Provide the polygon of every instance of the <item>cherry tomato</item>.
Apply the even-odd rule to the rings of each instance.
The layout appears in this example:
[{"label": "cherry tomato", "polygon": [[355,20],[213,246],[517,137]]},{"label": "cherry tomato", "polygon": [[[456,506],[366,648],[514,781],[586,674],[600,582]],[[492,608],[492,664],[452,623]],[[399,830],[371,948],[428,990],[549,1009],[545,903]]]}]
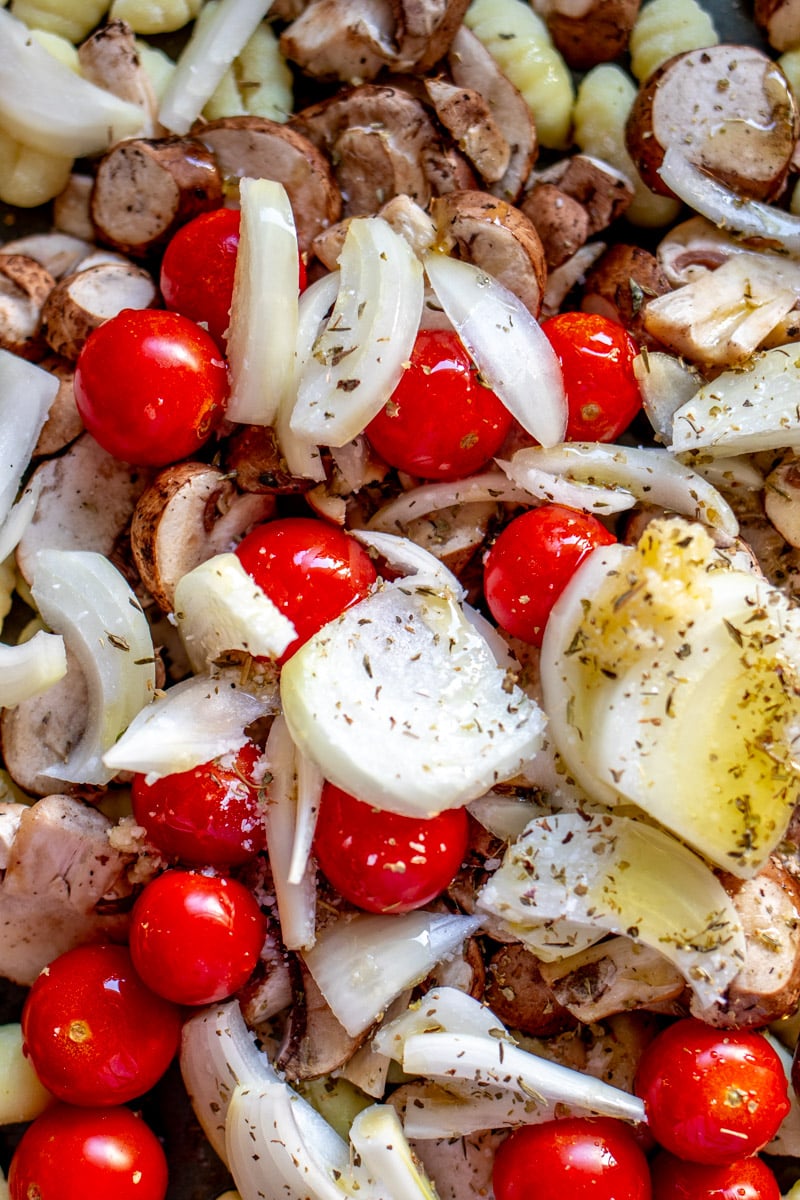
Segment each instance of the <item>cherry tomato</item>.
[{"label": "cherry tomato", "polygon": [[628,426],[641,408],[641,393],[633,371],[633,362],[639,352],[639,346],[621,325],[599,314],[576,312],[566,312],[550,318],[541,325],[561,364],[569,410],[566,441],[614,441]]},{"label": "cherry tomato", "polygon": [[493,1172],[493,1187],[496,1200],[573,1200],[651,1200],[650,1174],[645,1156],[638,1144],[634,1132],[624,1123],[608,1118],[567,1118],[518,1128],[501,1144],[496,1154]]},{"label": "cherry tomato", "polygon": [[126,1108],[75,1108],[60,1104],[48,1110],[34,1121],[26,1131],[11,1161],[8,1179],[10,1200],[164,1200],[168,1183],[166,1158],[159,1141],[142,1119]]},{"label": "cherry tomato", "polygon": [[462,808],[448,810],[429,819],[408,817],[375,809],[327,782],[321,800],[315,838],[315,853],[323,873],[345,898],[358,907],[373,912],[404,912],[428,903],[447,887],[461,865],[467,846],[468,828],[466,811]]},{"label": "cherry tomato", "polygon": [[170,869],[146,886],[134,905],[130,933],[130,947],[134,964],[145,983],[160,995],[179,1004],[198,1005],[213,1003],[233,994],[247,981],[256,965],[266,937],[267,923],[250,891],[234,879]]},{"label": "cherry tomato", "polygon": [[375,568],[366,552],[356,540],[336,527],[312,518],[290,517],[268,522],[251,531],[238,545],[236,552],[246,571],[279,609],[294,623],[298,636],[289,646],[280,661],[285,662],[296,650],[325,624],[334,619],[353,603],[365,597],[376,578]]},{"label": "cherry tomato", "polygon": [[125,310],[108,320],[91,334],[79,355],[73,384],[78,411],[88,431],[106,451],[124,462],[157,466],[174,462],[193,454],[206,442],[224,414],[228,391],[226,366],[213,339],[195,323],[177,313],[149,309]]},{"label": "cherry tomato", "polygon": [[550,504],[526,512],[512,520],[499,535],[484,559],[484,594],[490,611],[499,626],[520,640],[540,646],[551,609],[584,558],[595,548],[615,542],[614,536],[593,516],[560,505]]},{"label": "cherry tomato", "polygon": [[[234,209],[222,208],[202,214],[181,227],[168,244],[162,260],[160,278],[160,289],[167,307],[207,326],[209,332],[220,347],[224,348],[231,304],[240,229],[240,212]],[[299,257],[299,291],[305,288],[306,272],[304,261]]]},{"label": "cherry tomato", "polygon": [[512,416],[494,393],[480,382],[477,370],[455,333],[445,330],[420,330],[408,365],[391,397],[365,430],[368,440],[386,463],[411,474],[431,479],[461,479],[477,471],[499,450],[512,424]]},{"label": "cherry tomato", "polygon": [[762,1160],[757,1157],[744,1158],[728,1164],[716,1165],[689,1163],[662,1151],[650,1164],[653,1183],[653,1200],[780,1200],[781,1193],[774,1175]]},{"label": "cherry tomato", "polygon": [[240,865],[250,860],[265,848],[263,817],[254,772],[261,753],[257,745],[249,741],[229,760],[214,760],[188,771],[168,775],[148,786],[142,774],[135,775],[132,784],[132,805],[134,818],[147,832],[148,838],[164,857],[177,859],[188,865]]},{"label": "cherry tomato", "polygon": [[756,1153],[771,1140],[789,1110],[786,1077],[779,1057],[762,1035],[750,1030],[718,1030],[690,1017],[669,1025],[644,1049],[634,1084],[636,1093],[644,1102],[650,1130],[657,1142],[679,1158],[698,1163],[725,1164]]},{"label": "cherry tomato", "polygon": [[162,1077],[178,1048],[181,1025],[181,1010],[147,988],[135,972],[127,947],[101,944],[80,946],[57,957],[36,979],[26,999],[21,1020],[25,1051],[42,1082],[58,1099],[80,1106],[120,1105],[145,1093]]}]

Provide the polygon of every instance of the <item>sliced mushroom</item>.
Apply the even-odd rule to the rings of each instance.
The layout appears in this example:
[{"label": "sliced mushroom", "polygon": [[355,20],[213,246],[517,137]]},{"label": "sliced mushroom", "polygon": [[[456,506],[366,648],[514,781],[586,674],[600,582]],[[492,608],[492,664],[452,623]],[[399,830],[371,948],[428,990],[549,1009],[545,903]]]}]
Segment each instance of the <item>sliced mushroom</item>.
[{"label": "sliced mushroom", "polygon": [[604,941],[583,951],[552,963],[542,964],[541,973],[559,1003],[581,1022],[589,1023],[601,1020],[617,1013],[663,1005],[681,996],[685,988],[685,980],[669,961],[657,952],[623,937],[616,937]]},{"label": "sliced mushroom", "polygon": [[442,196],[433,201],[431,210],[441,241],[457,248],[460,256],[485,270],[517,295],[535,317],[540,313],[546,278],[545,253],[539,236],[529,218],[519,210],[487,193],[476,191],[461,191]]},{"label": "sliced mushroom", "polygon": [[487,985],[483,1000],[507,1027],[535,1036],[552,1036],[575,1026],[575,1019],[557,999],[551,986],[543,976],[539,960],[525,947],[516,942],[500,948],[489,960],[487,970]]},{"label": "sliced mushroom", "polygon": [[222,201],[222,178],[212,153],[198,141],[186,138],[173,137],[161,139],[136,138],[117,143],[100,159],[91,196],[91,217],[101,241],[125,253],[140,257],[165,244],[179,226],[196,216],[219,206]]},{"label": "sliced mushroom", "polygon": [[548,270],[561,266],[587,241],[589,233],[589,218],[585,208],[578,202],[554,184],[546,182],[538,182],[526,194],[520,205],[520,209],[531,221],[539,234],[545,254]]},{"label": "sliced mushroom", "polygon": [[83,430],[83,424],[76,405],[73,386],[74,368],[67,360],[51,357],[41,361],[39,365],[58,378],[59,388],[49,410],[48,415],[33,452],[33,458],[55,455],[76,439]]},{"label": "sliced mushroom", "polygon": [[294,999],[294,991],[286,951],[282,948],[278,925],[274,919],[270,919],[267,936],[255,971],[245,986],[238,994],[239,1003],[246,1022],[251,1029],[268,1021],[289,1007]]},{"label": "sliced mushroom", "polygon": [[746,943],[744,964],[729,987],[725,1004],[697,1013],[705,1022],[722,1027],[761,1027],[794,1013],[800,999],[800,882],[773,860],[755,877],[745,881],[725,874],[722,881],[735,906],[745,931]]},{"label": "sliced mushroom", "polygon": [[568,295],[574,289],[584,285],[589,272],[608,247],[603,242],[590,242],[580,247],[571,257],[558,267],[549,271],[542,305],[541,318],[544,319],[560,311]]},{"label": "sliced mushroom", "polygon": [[800,463],[792,456],[772,470],[766,478],[764,492],[764,509],[767,518],[788,544],[796,548],[800,548]]},{"label": "sliced mushroom", "polygon": [[675,55],[659,68],[640,90],[629,115],[626,132],[627,148],[646,184],[658,194],[671,194],[658,173],[666,150],[672,145],[685,153],[691,162],[727,184],[740,196],[768,200],[780,193],[794,152],[798,131],[798,108],[790,86],[780,67],[756,47],[722,44]]},{"label": "sliced mushroom", "polygon": [[67,674],[45,692],[0,713],[0,742],[5,767],[17,785],[31,796],[45,796],[61,792],[70,785],[45,771],[68,758],[71,748],[79,741],[85,730],[89,701],[88,689],[79,664],[67,648]]},{"label": "sliced mushroom", "polygon": [[374,78],[382,69],[396,65],[396,48],[393,38],[395,23],[390,0],[362,0],[355,10],[351,0],[312,0],[281,35],[280,44],[283,55],[307,73],[318,79],[339,80],[346,83],[358,84]]},{"label": "sliced mushroom", "polygon": [[369,1029],[357,1037],[350,1036],[334,1015],[302,961],[297,957],[296,962],[299,979],[294,991],[294,1001],[290,1009],[284,1038],[276,1059],[276,1065],[292,1083],[327,1075],[344,1065],[368,1037]]},{"label": "sliced mushroom", "polygon": [[490,501],[460,504],[437,511],[409,522],[404,531],[405,535],[437,557],[458,577],[485,543],[490,529],[499,522],[501,515],[501,506]]},{"label": "sliced mushroom", "polygon": [[507,1131],[482,1131],[459,1138],[414,1140],[412,1147],[436,1189],[437,1200],[470,1200],[493,1196],[492,1179],[495,1154],[507,1135]]},{"label": "sliced mushroom", "polygon": [[480,93],[510,148],[509,166],[499,180],[490,186],[492,193],[512,203],[517,199],[535,161],[538,148],[535,127],[530,109],[522,95],[502,71],[494,58],[478,38],[466,25],[462,25],[452,41],[448,61],[453,80],[458,86],[469,87]]},{"label": "sliced mushroom", "polygon": [[747,243],[715,225],[703,217],[697,216],[682,222],[672,228],[660,241],[657,248],[657,258],[666,278],[673,287],[679,287],[692,282],[718,267],[734,254],[751,251]]},{"label": "sliced mushroom", "polygon": [[640,343],[658,348],[658,343],[647,333],[643,318],[649,301],[654,297],[670,292],[670,286],[654,255],[640,247],[619,243],[607,249],[587,275],[583,289],[581,307],[583,311],[599,313],[625,326]]},{"label": "sliced mushroom", "polygon": [[460,26],[469,5],[469,0],[390,0],[395,19],[394,38],[397,45],[397,67],[401,70],[427,71],[440,61],[447,52]]},{"label": "sliced mushroom", "polygon": [[137,499],[149,481],[149,472],[122,463],[102,449],[88,434],[82,434],[61,457],[49,459],[37,468],[36,473],[42,485],[35,513],[17,548],[17,564],[27,582],[31,582],[37,553],[43,549],[91,550],[109,556],[130,520]]},{"label": "sliced mushroom", "polygon": [[70,176],[66,186],[53,200],[53,220],[55,228],[61,232],[88,241],[93,241],[95,233],[90,210],[91,194],[94,181],[92,176],[74,172]]},{"label": "sliced mushroom", "polygon": [[634,189],[628,178],[615,168],[597,158],[584,154],[575,154],[558,161],[537,174],[536,181],[557,185],[560,191],[580,203],[587,215],[588,223],[587,238],[601,232],[624,214],[634,199]]},{"label": "sliced mushroom", "polygon": [[291,475],[280,452],[274,430],[268,426],[240,425],[224,443],[224,467],[235,479],[237,485],[242,492],[278,495],[309,491],[312,486],[311,480]]},{"label": "sliced mushroom", "polygon": [[126,918],[120,911],[120,899],[131,892],[124,873],[130,860],[113,849],[107,836],[112,823],[96,809],[66,795],[53,794],[22,810],[0,889],[0,974],[20,984],[30,985],[49,962],[73,947],[95,941],[125,940]]},{"label": "sliced mushroom", "polygon": [[92,251],[93,247],[89,241],[59,232],[29,234],[5,243],[0,248],[0,253],[23,255],[36,260],[56,280],[75,270],[81,261]]},{"label": "sliced mushroom", "polygon": [[228,551],[251,526],[270,517],[275,509],[272,495],[239,494],[230,478],[217,468],[197,462],[184,462],[161,470],[136,504],[131,527],[131,546],[134,559],[143,583],[164,612],[174,609],[174,589],[184,574],[216,554]]},{"label": "sliced mushroom", "polygon": [[426,89],[440,122],[447,130],[487,184],[497,182],[505,173],[509,165],[511,149],[507,140],[498,126],[487,104],[478,91],[453,84],[441,79],[430,79],[425,82]]},{"label": "sliced mushroom", "polygon": [[151,138],[158,132],[157,114],[158,102],[149,76],[141,63],[133,30],[125,21],[117,19],[104,24],[78,47],[78,56],[82,76],[95,85],[140,108],[144,115],[142,135]]},{"label": "sliced mushroom", "polygon": [[639,11],[641,0],[547,0],[544,13],[548,29],[556,47],[573,70],[584,71],[600,63],[613,61],[627,49],[629,37]]},{"label": "sliced mushroom", "polygon": [[243,116],[226,118],[206,124],[195,131],[195,135],[213,154],[226,184],[244,177],[269,179],[279,182],[285,187],[291,203],[301,250],[307,251],[314,237],[341,217],[341,197],[326,157],[302,131],[261,117]]},{"label": "sliced mushroom", "polygon": [[482,946],[476,938],[467,938],[457,953],[436,966],[425,982],[426,991],[434,987],[451,987],[479,999],[484,995],[486,988],[486,969]]},{"label": "sliced mushroom", "polygon": [[1,253],[0,258],[0,347],[20,356],[34,361],[42,357],[47,350],[41,331],[43,307],[55,284],[53,276],[35,259],[25,254]]},{"label": "sliced mushroom", "polygon": [[76,361],[84,344],[92,331],[124,309],[141,309],[153,307],[157,300],[157,287],[151,275],[142,268],[126,262],[103,262],[77,271],[65,277],[52,288],[43,307],[42,318],[47,345],[58,355],[71,361]]},{"label": "sliced mushroom", "polygon": [[796,0],[755,0],[753,13],[756,23],[764,32],[771,46],[776,50],[782,52],[793,49],[800,44],[800,3]]}]

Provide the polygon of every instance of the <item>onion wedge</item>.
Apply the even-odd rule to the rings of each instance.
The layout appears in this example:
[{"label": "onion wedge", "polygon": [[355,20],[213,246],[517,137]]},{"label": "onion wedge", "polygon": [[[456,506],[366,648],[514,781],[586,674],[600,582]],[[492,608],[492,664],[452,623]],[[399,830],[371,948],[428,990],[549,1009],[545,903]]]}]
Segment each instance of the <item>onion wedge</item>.
[{"label": "onion wedge", "polygon": [[469,355],[473,358],[484,380],[528,433],[544,446],[552,446],[562,441],[566,430],[567,404],[560,364],[547,338],[534,318],[515,294],[474,265],[431,251],[422,258],[426,272],[441,304]]},{"label": "onion wedge", "polygon": [[110,782],[117,770],[103,761],[103,755],[110,750],[136,715],[151,702],[155,687],[154,649],[148,623],[135,596],[124,577],[102,554],[84,551],[42,550],[37,557],[31,591],[43,618],[54,631],[60,632],[83,672],[89,689],[89,707],[85,731],[64,762],[54,764],[44,773],[69,782],[101,785]]},{"label": "onion wedge", "polygon": [[231,388],[225,416],[231,421],[261,425],[272,425],[279,409],[288,403],[293,392],[295,370],[294,353],[298,327],[299,272],[298,244],[291,205],[283,184],[265,179],[242,179],[240,184],[241,226],[227,343]]},{"label": "onion wedge", "polygon": [[[298,758],[283,717],[278,715],[272,725],[265,749],[265,761],[271,776],[264,819],[283,943],[289,950],[310,949],[315,941],[316,893],[316,873],[314,864],[307,852],[302,863],[295,854],[298,826]],[[307,850],[311,839],[305,838]]]},{"label": "onion wedge", "polygon": [[331,317],[300,372],[297,398],[290,420],[291,431],[310,442],[339,447],[356,438],[392,394],[411,355],[422,312],[424,280],[420,263],[404,238],[379,217],[357,218],[350,221],[340,259],[340,286]]},{"label": "onion wedge", "polygon": [[[58,381],[53,374],[5,350],[0,350],[0,460],[4,466],[0,487],[0,527],[6,521],[40,433],[58,389]],[[0,8],[0,38],[2,34],[3,12]]]},{"label": "onion wedge", "polygon": [[67,673],[66,655],[63,637],[40,630],[31,639],[16,645],[0,644],[0,707],[12,707],[29,698],[45,691]]}]

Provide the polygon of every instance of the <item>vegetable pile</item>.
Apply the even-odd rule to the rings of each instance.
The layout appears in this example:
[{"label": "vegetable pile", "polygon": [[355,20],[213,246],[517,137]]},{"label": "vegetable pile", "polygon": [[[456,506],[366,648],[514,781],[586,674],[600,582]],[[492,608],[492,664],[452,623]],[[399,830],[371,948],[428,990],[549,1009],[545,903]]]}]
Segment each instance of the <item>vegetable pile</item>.
[{"label": "vegetable pile", "polygon": [[695,0],[620,0],[375,0],[225,0],[56,6],[17,0],[0,9],[0,201],[18,210],[46,204],[45,230],[0,243],[0,609],[4,626],[0,655],[0,976],[23,989],[19,1020],[0,1028],[1,1123],[24,1127],[7,1171],[10,1200],[179,1200],[187,1181],[153,1106],[175,1059],[202,1138],[193,1152],[229,1200],[523,1200],[607,1200],[798,1195],[800,1175],[800,755],[800,505],[798,108],[800,33],[788,3],[757,3],[750,45],[724,44]]}]

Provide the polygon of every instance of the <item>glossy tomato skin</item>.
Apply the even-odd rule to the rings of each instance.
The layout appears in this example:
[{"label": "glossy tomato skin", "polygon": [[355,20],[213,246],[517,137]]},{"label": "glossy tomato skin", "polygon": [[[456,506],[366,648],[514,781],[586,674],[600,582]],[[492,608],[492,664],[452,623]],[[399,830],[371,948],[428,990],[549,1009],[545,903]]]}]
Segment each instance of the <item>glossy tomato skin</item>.
[{"label": "glossy tomato skin", "polygon": [[104,323],[90,335],[78,358],[74,381],[76,405],[87,430],[108,453],[123,461],[141,465],[160,466],[180,460],[196,452],[207,441],[223,417],[228,394],[227,370],[224,360],[210,334],[179,313],[149,309],[137,310],[127,309]]},{"label": "glossy tomato skin", "polygon": [[455,333],[447,330],[420,330],[409,362],[394,393],[366,429],[367,438],[386,463],[411,474],[429,479],[459,479],[476,472],[500,450],[512,424],[511,415],[496,395],[479,381],[478,372]]},{"label": "glossy tomato skin", "polygon": [[179,1008],[147,988],[136,973],[127,947],[105,944],[80,946],[59,956],[36,979],[26,999],[21,1020],[24,1049],[43,1084],[60,1100],[80,1106],[107,1106],[123,1104],[149,1090],[164,1075],[178,1048],[182,1020]]},{"label": "glossy tomato skin", "polygon": [[515,1129],[500,1146],[496,1154],[493,1173],[495,1200],[592,1200],[651,1200],[651,1182],[647,1161],[630,1128],[622,1122],[606,1118],[568,1118]]},{"label": "glossy tomato skin", "polygon": [[134,965],[147,985],[160,995],[178,1004],[193,1006],[213,1003],[231,995],[242,987],[254,970],[266,937],[267,922],[251,892],[235,879],[175,869],[158,876],[146,886],[134,905],[130,933],[130,947]]},{"label": "glossy tomato skin", "polygon": [[142,1119],[125,1107],[99,1109],[79,1108],[58,1104],[38,1117],[26,1131],[11,1161],[8,1179],[10,1200],[165,1200],[168,1178],[166,1158],[159,1141]]},{"label": "glossy tomato skin", "polygon": [[780,1200],[781,1193],[774,1175],[763,1161],[757,1157],[741,1159],[729,1164],[720,1165],[698,1164],[684,1161],[662,1151],[651,1161],[651,1172],[653,1183],[653,1200]]},{"label": "glossy tomato skin", "polygon": [[584,558],[597,547],[614,543],[616,539],[595,517],[560,505],[550,504],[530,510],[515,518],[500,533],[484,559],[484,591],[487,604],[494,619],[507,632],[523,641],[540,646],[551,609]]},{"label": "glossy tomato skin", "polygon": [[466,811],[462,808],[448,810],[430,819],[412,818],[375,809],[327,782],[323,789],[315,837],[315,853],[322,871],[345,899],[365,910],[378,913],[396,913],[409,911],[430,902],[446,888],[460,867],[467,848],[468,830]]},{"label": "glossy tomato skin", "polygon": [[541,325],[561,364],[568,404],[567,441],[614,441],[630,424],[642,407],[641,393],[633,371],[633,362],[639,352],[638,344],[621,325],[599,314],[568,312],[551,317]]},{"label": "glossy tomato skin", "polygon": [[698,1163],[724,1164],[758,1152],[771,1140],[789,1109],[786,1077],[779,1057],[762,1035],[749,1030],[719,1030],[691,1017],[669,1025],[647,1046],[640,1061],[634,1085],[636,1093],[644,1102],[650,1131],[660,1145],[679,1158]]},{"label": "glossy tomato skin", "polygon": [[278,608],[294,623],[298,636],[287,648],[280,661],[285,662],[296,650],[325,624],[338,616],[349,606],[365,597],[377,578],[375,569],[367,553],[355,539],[338,528],[316,519],[304,517],[287,517],[268,522],[252,530],[238,545],[236,553],[247,572]]},{"label": "glossy tomato skin", "polygon": [[132,784],[132,805],[134,818],[147,832],[148,838],[164,857],[194,866],[237,866],[248,862],[265,848],[263,815],[256,778],[256,765],[261,756],[260,747],[249,741],[236,754],[221,761],[215,760],[188,771],[168,775],[148,785],[143,774],[135,774]]}]

